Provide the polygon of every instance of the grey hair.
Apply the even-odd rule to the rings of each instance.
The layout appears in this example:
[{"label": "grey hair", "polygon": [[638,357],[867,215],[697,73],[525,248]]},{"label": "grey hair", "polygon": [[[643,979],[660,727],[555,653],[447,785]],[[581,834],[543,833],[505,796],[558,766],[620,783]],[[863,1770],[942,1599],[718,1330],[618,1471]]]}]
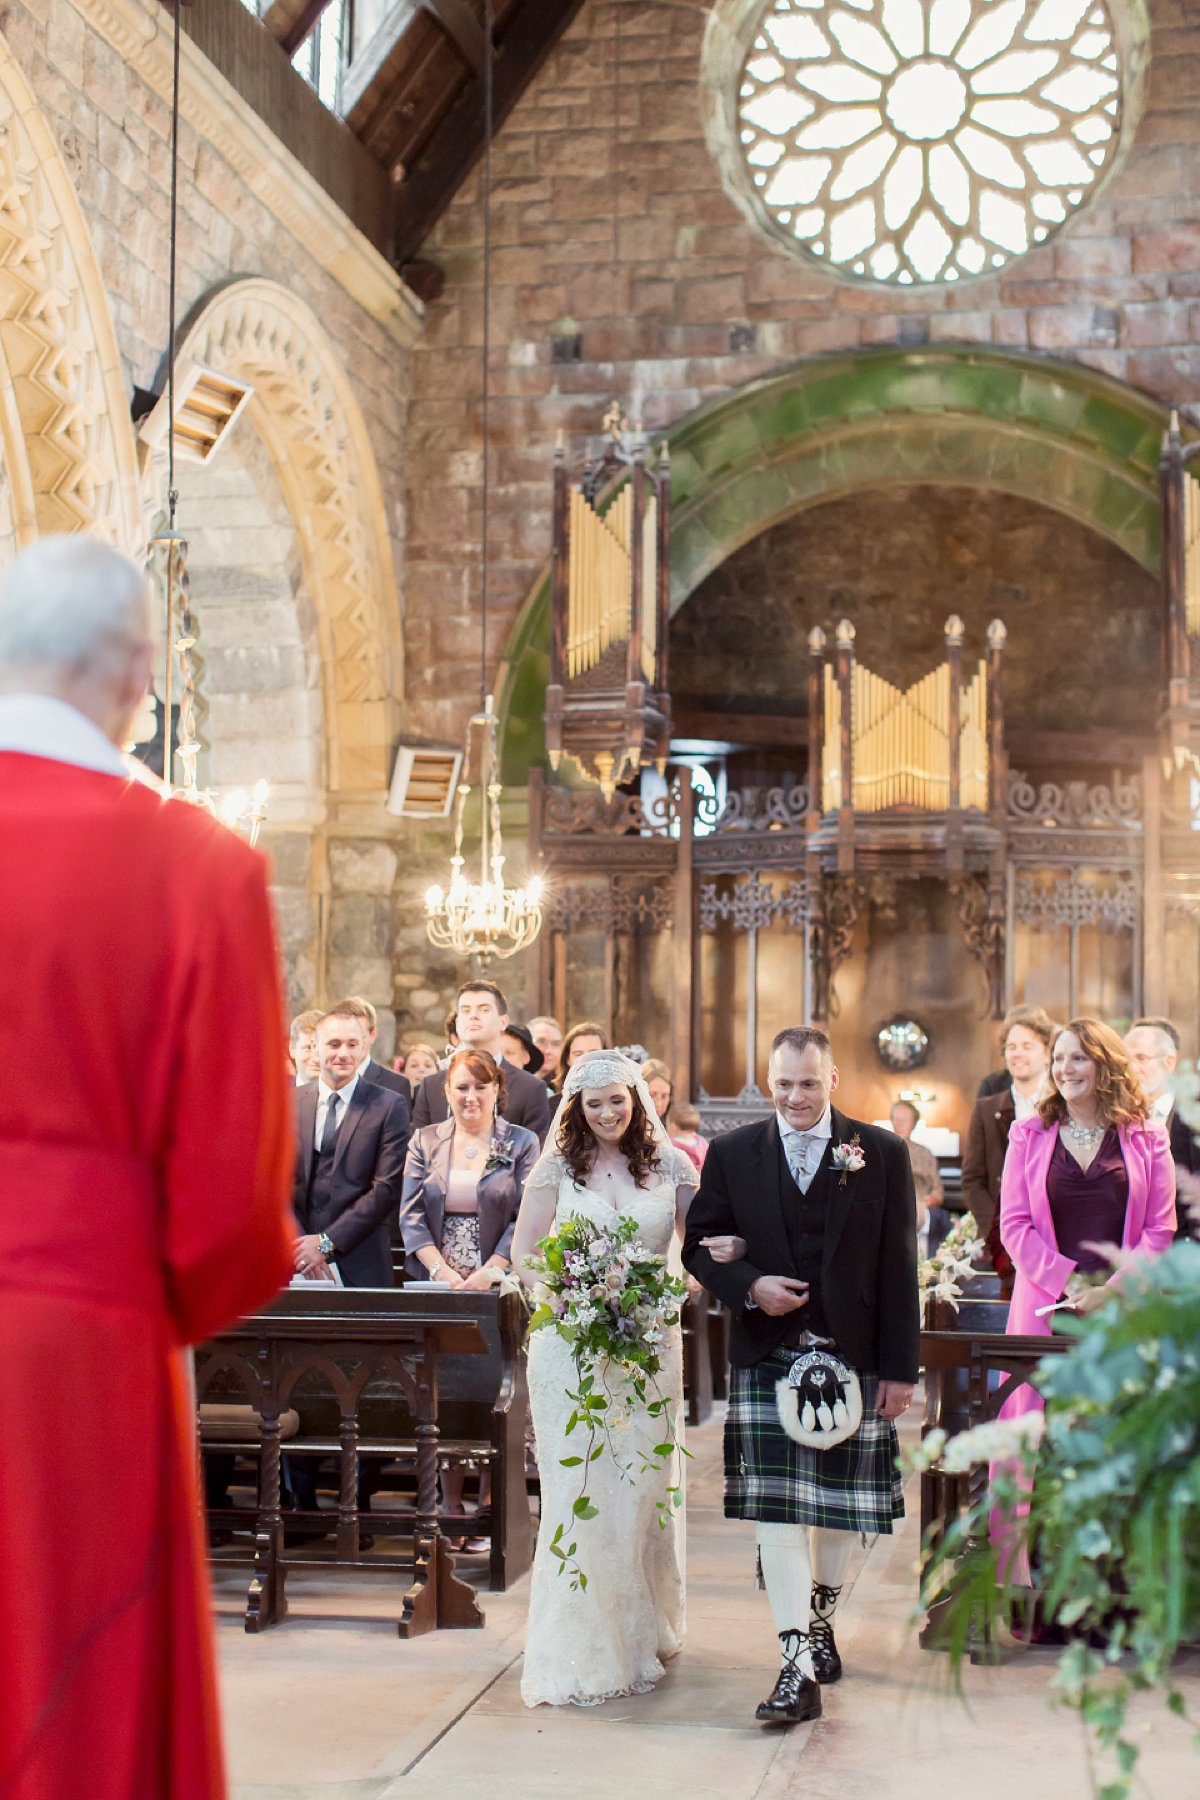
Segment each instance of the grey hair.
[{"label": "grey hair", "polygon": [[1133,1030],[1144,1029],[1152,1030],[1158,1034],[1165,1054],[1170,1054],[1173,1050],[1177,1055],[1181,1048],[1181,1036],[1178,1029],[1170,1019],[1155,1016],[1139,1018],[1135,1020],[1130,1028],[1130,1034]]},{"label": "grey hair", "polygon": [[142,644],[149,639],[149,594],[146,580],[133,562],[120,551],[83,533],[47,536],[24,549],[12,563],[0,592],[0,671],[46,665],[77,673],[107,660],[113,651]]},{"label": "grey hair", "polygon": [[779,1032],[772,1041],[770,1055],[773,1058],[777,1051],[784,1047],[789,1047],[801,1053],[810,1046],[815,1047],[831,1066],[833,1062],[831,1043],[827,1035],[815,1027],[789,1027]]}]

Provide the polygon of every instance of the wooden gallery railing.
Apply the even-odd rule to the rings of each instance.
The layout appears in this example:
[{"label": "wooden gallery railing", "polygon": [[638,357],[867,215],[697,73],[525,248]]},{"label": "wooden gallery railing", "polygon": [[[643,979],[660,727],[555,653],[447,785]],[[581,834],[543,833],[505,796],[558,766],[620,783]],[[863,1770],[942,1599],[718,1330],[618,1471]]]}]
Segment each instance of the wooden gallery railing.
[{"label": "wooden gallery railing", "polygon": [[[439,1510],[439,1468],[453,1457],[491,1471],[491,1501],[470,1519],[471,1532],[491,1536],[489,1575],[492,1588],[502,1589],[530,1567],[533,1539],[525,1476],[526,1385],[523,1305],[515,1294],[406,1294],[404,1290],[286,1290],[263,1311],[196,1349],[197,1402],[248,1402],[261,1421],[257,1443],[213,1436],[200,1420],[203,1452],[250,1456],[259,1462],[252,1574],[245,1611],[246,1631],[260,1632],[286,1616],[285,1580],[290,1570],[341,1568],[410,1571],[414,1579],[403,1599],[398,1635],[408,1638],[441,1627],[477,1627],[485,1623],[472,1588],[457,1578],[442,1527],[465,1522]],[[338,1460],[338,1511],[282,1511],[283,1456]],[[359,1480],[365,1463],[374,1471],[390,1464],[407,1485],[415,1477],[415,1501],[384,1513],[363,1505]],[[336,1533],[333,1549],[285,1548],[285,1527],[298,1535],[317,1524]],[[410,1555],[368,1554],[360,1544],[364,1531],[411,1540]],[[246,1525],[247,1509],[229,1507],[208,1512],[212,1528]],[[297,1414],[300,1429],[283,1441],[281,1419]],[[245,1557],[217,1555],[213,1563],[247,1562]]]}]

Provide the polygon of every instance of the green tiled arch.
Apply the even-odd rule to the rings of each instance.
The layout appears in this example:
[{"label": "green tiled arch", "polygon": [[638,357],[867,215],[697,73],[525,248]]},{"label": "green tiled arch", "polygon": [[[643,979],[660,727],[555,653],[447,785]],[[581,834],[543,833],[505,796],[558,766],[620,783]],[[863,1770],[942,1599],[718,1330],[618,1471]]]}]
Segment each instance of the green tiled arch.
[{"label": "green tiled arch", "polygon": [[[909,352],[891,348],[807,361],[699,409],[668,430],[672,471],[671,612],[737,548],[796,512],[854,490],[913,482],[979,486],[1019,495],[1060,511],[1106,536],[1152,573],[1159,565],[1158,457],[1167,415],[1147,397],[1083,366],[997,350],[948,346]],[[542,715],[549,649],[549,580],[544,573],[525,603],[507,648],[500,686],[504,780],[523,785],[528,767],[543,756]]]}]

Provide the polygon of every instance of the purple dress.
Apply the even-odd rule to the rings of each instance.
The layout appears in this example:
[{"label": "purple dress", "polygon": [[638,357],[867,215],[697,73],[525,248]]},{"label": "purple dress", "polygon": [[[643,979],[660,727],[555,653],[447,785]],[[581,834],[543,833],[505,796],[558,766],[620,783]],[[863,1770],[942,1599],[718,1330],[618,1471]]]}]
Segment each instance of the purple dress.
[{"label": "purple dress", "polygon": [[1074,1261],[1080,1273],[1108,1273],[1110,1266],[1104,1257],[1084,1244],[1121,1244],[1124,1233],[1129,1183],[1117,1128],[1109,1127],[1089,1167],[1083,1170],[1058,1136],[1047,1171],[1047,1194],[1058,1248],[1062,1255]]}]

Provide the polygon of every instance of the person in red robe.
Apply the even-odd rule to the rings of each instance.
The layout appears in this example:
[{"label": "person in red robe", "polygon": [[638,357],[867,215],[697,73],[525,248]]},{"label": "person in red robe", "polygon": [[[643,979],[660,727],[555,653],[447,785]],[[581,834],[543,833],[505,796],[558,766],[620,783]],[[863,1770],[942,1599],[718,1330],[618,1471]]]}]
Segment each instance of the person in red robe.
[{"label": "person in red robe", "polygon": [[141,574],[119,553],[82,536],[43,539],[16,558],[0,596],[0,1796],[8,1800],[221,1800],[225,1794],[188,1369],[183,1350],[261,1305],[289,1279],[294,1231],[287,1205],[292,1165],[276,950],[264,859],[205,813],[130,780],[118,752],[151,672],[149,599]]}]

